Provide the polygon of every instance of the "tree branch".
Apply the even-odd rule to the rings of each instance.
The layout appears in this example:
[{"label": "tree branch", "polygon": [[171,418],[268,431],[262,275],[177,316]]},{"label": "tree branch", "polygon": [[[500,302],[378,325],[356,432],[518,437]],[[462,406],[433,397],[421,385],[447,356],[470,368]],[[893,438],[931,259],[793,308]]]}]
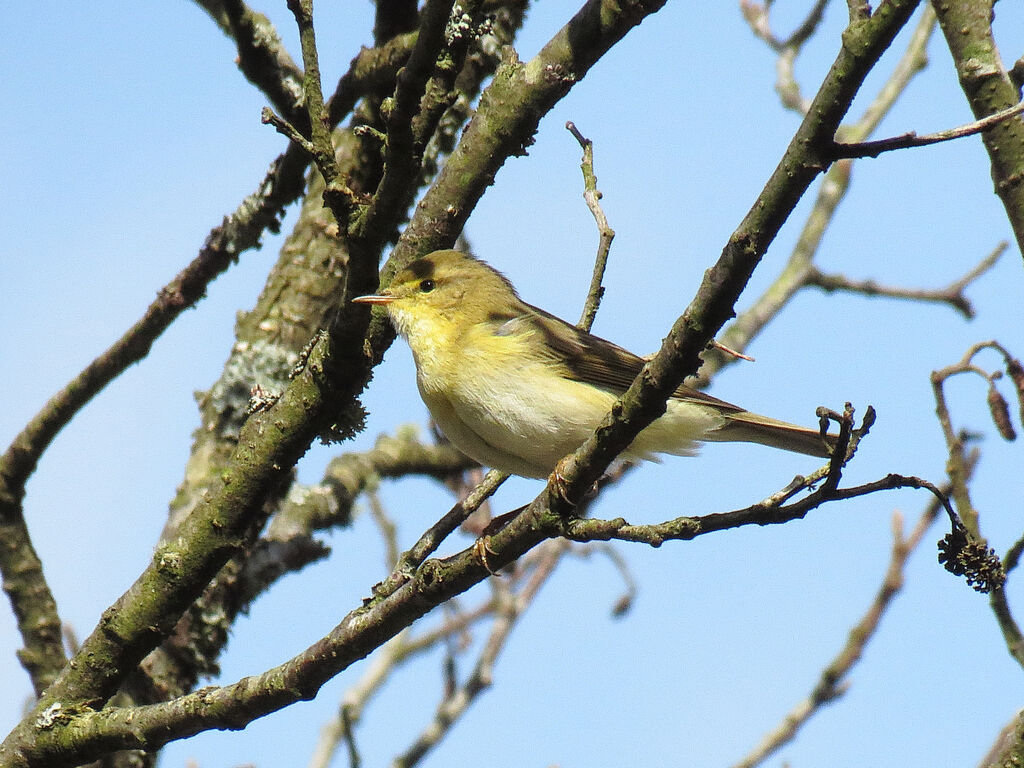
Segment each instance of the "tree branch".
[{"label": "tree branch", "polygon": [[303,91],[302,86],[303,74],[284,46],[274,26],[266,16],[253,10],[242,0],[222,0],[216,3],[200,3],[216,18],[223,18],[226,22],[225,30],[235,41],[238,54],[237,65],[246,78],[264,94],[276,110],[305,134],[309,131],[308,116],[302,110]]},{"label": "tree branch", "polygon": [[[959,80],[974,116],[979,119],[1010,109],[1020,101],[1019,87],[1002,63],[992,30],[993,2],[935,3],[938,20],[955,65]],[[989,157],[996,192],[1002,201],[1020,250],[1024,254],[1024,119],[1003,120],[981,135]]]},{"label": "tree branch", "polygon": [[[849,188],[853,160],[840,160],[832,165],[822,178],[815,201],[786,264],[771,286],[729,325],[719,339],[725,346],[742,351],[805,285],[805,281],[826,231]],[[843,124],[837,133],[851,140],[863,139],[874,131],[916,74],[922,70],[926,62],[925,51],[935,25],[934,13],[926,5],[901,57],[883,86],[864,112],[855,122]],[[697,380],[697,386],[706,385],[718,370],[733,359],[716,352],[707,355]]]},{"label": "tree branch", "polygon": [[0,568],[4,575],[4,587],[12,603],[26,646],[22,657],[38,694],[53,680],[66,661],[60,641],[60,620],[21,515],[25,484],[54,438],[80,409],[126,369],[146,356],[155,340],[186,310],[203,298],[209,284],[239,258],[242,252],[257,245],[265,229],[276,231],[285,207],[302,191],[304,163],[293,153],[286,152],[274,161],[255,192],[244,199],[233,214],[212,230],[194,260],[160,291],[143,316],[114,343],[49,400],[15,438],[0,459],[0,538]]},{"label": "tree branch", "polygon": [[611,245],[615,235],[600,204],[602,194],[597,188],[597,178],[594,169],[593,142],[582,135],[570,120],[566,125],[583,150],[583,157],[581,167],[584,179],[584,199],[594,218],[598,228],[599,242],[592,278],[581,320],[578,326],[589,331],[592,326],[604,292],[602,284]]},{"label": "tree branch", "polygon": [[830,275],[823,273],[813,266],[809,266],[803,285],[810,287],[817,287],[827,292],[842,291],[861,294],[867,296],[881,296],[927,302],[947,304],[957,310],[968,320],[975,316],[974,308],[964,292],[967,287],[992,267],[1009,246],[1004,240],[987,256],[963,276],[944,288],[936,289],[916,289],[882,285],[873,280],[852,280],[842,275]]},{"label": "tree branch", "polygon": [[919,136],[916,132],[912,131],[893,137],[872,141],[853,143],[836,142],[833,151],[835,158],[850,158],[877,157],[884,152],[926,146],[978,134],[1024,112],[1024,100],[1010,107],[965,125],[955,128]]},{"label": "tree branch", "polygon": [[860,660],[867,644],[873,637],[884,614],[902,588],[906,563],[941,509],[941,503],[935,498],[919,519],[909,537],[904,538],[901,516],[897,512],[892,516],[893,545],[889,563],[881,585],[867,611],[849,633],[846,644],[822,671],[818,681],[808,697],[790,710],[778,727],[766,736],[750,754],[735,764],[733,768],[754,768],[795,738],[798,732],[808,720],[824,706],[844,695],[849,685],[846,679],[852,669]]}]

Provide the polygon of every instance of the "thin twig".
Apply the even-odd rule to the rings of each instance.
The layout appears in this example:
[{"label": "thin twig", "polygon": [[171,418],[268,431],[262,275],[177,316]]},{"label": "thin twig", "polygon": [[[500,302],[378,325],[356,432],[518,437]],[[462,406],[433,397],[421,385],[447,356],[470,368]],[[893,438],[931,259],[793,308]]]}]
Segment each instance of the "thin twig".
[{"label": "thin twig", "polygon": [[779,54],[776,64],[776,83],[775,88],[784,106],[802,115],[806,113],[810,102],[802,97],[799,85],[796,80],[794,68],[796,59],[800,53],[804,44],[814,33],[820,25],[827,0],[817,0],[802,23],[785,40],[778,37],[771,31],[770,16],[771,0],[761,3],[752,2],[752,0],[741,0],[741,11],[755,36],[762,40],[774,51]]},{"label": "thin twig", "polygon": [[602,284],[611,244],[616,232],[611,228],[600,204],[602,194],[597,187],[597,177],[594,169],[593,142],[582,135],[573,122],[567,121],[565,127],[576,139],[583,150],[581,165],[585,185],[584,198],[597,224],[599,235],[599,244],[590,286],[585,305],[578,327],[588,331],[592,328],[604,291]]},{"label": "thin twig", "polygon": [[[724,331],[719,340],[730,348],[743,352],[750,343],[805,285],[805,279],[833,217],[849,188],[853,160],[841,160],[832,164],[820,184],[814,204],[783,270],[767,290]],[[849,140],[862,140],[872,133],[914,77],[926,64],[926,49],[935,27],[935,15],[927,5],[900,59],[875,97],[857,120],[840,126],[838,133]],[[696,382],[697,386],[706,385],[719,369],[734,360],[717,353],[707,355]]]},{"label": "thin twig", "polygon": [[[802,518],[810,511],[829,501],[854,498],[882,491],[909,488],[923,488],[930,491],[938,498],[942,495],[938,488],[921,478],[891,473],[878,480],[853,487],[836,489],[828,493],[816,491],[796,502],[781,506],[772,498],[742,509],[699,516],[683,516],[657,524],[631,525],[621,517],[609,520],[591,519],[569,520],[562,534],[575,541],[620,540],[644,543],[657,547],[670,540],[689,540],[708,533],[754,524],[760,525],[779,524]],[[794,490],[788,487],[777,494],[786,497],[804,488],[804,482],[800,482]]]},{"label": "thin twig", "polygon": [[360,768],[361,764],[361,760],[357,745],[355,741],[353,723],[347,710],[343,708],[340,714],[340,718],[344,740],[348,751],[350,768]]},{"label": "thin twig", "polygon": [[780,53],[787,49],[798,49],[814,34],[821,22],[828,0],[817,0],[801,24],[785,39],[779,38],[771,31],[769,19],[771,2],[757,3],[750,0],[741,0],[741,12],[756,36],[764,41],[773,50]]},{"label": "thin twig", "polygon": [[876,157],[884,152],[925,146],[978,134],[1000,123],[1024,112],[1024,100],[1013,106],[959,127],[924,135],[919,135],[913,131],[884,139],[854,143],[834,142],[831,153],[833,158],[853,158]]},{"label": "thin twig", "polygon": [[861,659],[864,649],[877,630],[882,617],[903,585],[903,573],[910,555],[916,548],[941,508],[940,500],[934,499],[923,512],[909,537],[903,538],[902,516],[895,512],[892,519],[893,543],[890,561],[880,587],[867,611],[849,633],[845,645],[821,673],[818,681],[810,695],[791,710],[776,729],[769,733],[750,754],[734,765],[734,768],[754,768],[795,738],[800,728],[823,707],[843,695],[850,686],[846,679],[854,665]]},{"label": "thin twig", "polygon": [[268,107],[263,107],[261,114],[261,120],[263,124],[268,124],[274,127],[277,131],[296,144],[312,158],[315,158],[315,148],[310,140],[305,137],[298,129],[286,120],[276,114]]},{"label": "thin twig", "polygon": [[409,748],[392,762],[392,768],[407,768],[419,762],[446,734],[479,695],[491,685],[494,665],[505,646],[518,618],[530,605],[543,585],[547,582],[569,545],[566,541],[554,540],[545,543],[540,549],[537,567],[525,587],[516,596],[499,580],[492,580],[503,597],[498,604],[494,625],[472,671],[463,684],[450,691],[439,704],[433,720]]},{"label": "thin twig", "polygon": [[952,496],[956,502],[960,515],[972,536],[981,539],[980,527],[977,510],[973,507],[967,481],[967,460],[964,450],[964,440],[961,434],[954,429],[948,403],[945,396],[944,385],[947,379],[965,373],[977,374],[991,383],[995,376],[973,364],[973,358],[982,350],[995,348],[1003,357],[1008,369],[1017,361],[1002,345],[993,340],[976,343],[969,348],[959,362],[932,372],[931,381],[936,404],[936,413],[946,442],[949,458],[947,470],[952,486]]},{"label": "thin twig", "polygon": [[991,590],[990,601],[990,606],[996,618],[1004,637],[1004,641],[1011,657],[1024,668],[1024,635],[1019,624],[1014,617],[1007,600],[1005,588],[999,587]]},{"label": "thin twig", "polygon": [[298,28],[304,68],[303,89],[305,103],[310,125],[310,138],[311,151],[317,167],[325,181],[324,201],[333,214],[342,232],[346,231],[349,212],[353,203],[353,191],[344,183],[334,149],[329,122],[329,116],[324,102],[313,16],[313,0],[288,0],[287,4],[295,19]]},{"label": "thin twig", "polygon": [[829,293],[839,291],[859,294],[872,297],[877,296],[946,304],[957,310],[967,319],[972,319],[975,315],[973,305],[965,294],[965,289],[995,264],[1008,247],[1008,242],[1003,241],[988,255],[964,275],[947,286],[939,289],[918,289],[884,285],[872,280],[854,280],[838,274],[825,274],[812,265],[808,269],[803,283],[807,286],[819,288]]},{"label": "thin twig", "polygon": [[375,599],[383,599],[388,597],[411,578],[416,569],[432,554],[445,538],[460,526],[464,520],[495,492],[508,475],[491,469],[480,484],[465,498],[455,504],[445,515],[426,531],[412,547],[401,555],[395,568],[389,577],[379,584],[374,590]]},{"label": "thin twig", "polygon": [[367,499],[369,503],[371,514],[378,528],[385,545],[385,561],[387,569],[393,569],[397,564],[399,553],[397,538],[397,527],[384,508],[379,496],[375,491],[367,492]]}]

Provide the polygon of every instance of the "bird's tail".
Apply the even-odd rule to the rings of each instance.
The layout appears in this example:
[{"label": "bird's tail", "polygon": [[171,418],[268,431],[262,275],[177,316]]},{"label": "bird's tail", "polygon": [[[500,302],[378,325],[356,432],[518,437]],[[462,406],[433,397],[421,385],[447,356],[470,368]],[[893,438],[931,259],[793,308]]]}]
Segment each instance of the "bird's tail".
[{"label": "bird's tail", "polygon": [[735,442],[751,442],[807,455],[825,458],[830,456],[838,438],[835,434],[822,435],[819,430],[800,426],[745,411],[734,413],[726,414],[726,421],[720,427],[705,434],[702,439],[706,441]]}]

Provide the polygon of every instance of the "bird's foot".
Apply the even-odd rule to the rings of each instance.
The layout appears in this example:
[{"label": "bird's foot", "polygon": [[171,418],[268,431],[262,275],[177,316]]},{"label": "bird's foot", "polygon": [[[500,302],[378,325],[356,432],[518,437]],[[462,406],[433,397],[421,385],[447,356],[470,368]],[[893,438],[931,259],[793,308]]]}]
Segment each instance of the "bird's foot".
[{"label": "bird's foot", "polygon": [[492,550],[489,545],[491,536],[485,533],[475,541],[472,548],[474,555],[485,569],[493,576],[497,576],[497,571],[491,567],[488,561],[488,553],[494,555],[498,554]]},{"label": "bird's foot", "polygon": [[498,554],[490,547],[490,539],[507,525],[522,511],[523,507],[519,508],[495,517],[488,522],[473,546],[473,551],[477,558],[489,573],[496,575],[496,571],[489,566],[487,554],[494,555]]},{"label": "bird's foot", "polygon": [[578,502],[569,497],[568,488],[566,476],[568,456],[558,461],[548,480],[549,486],[557,496],[570,506],[575,507]]}]

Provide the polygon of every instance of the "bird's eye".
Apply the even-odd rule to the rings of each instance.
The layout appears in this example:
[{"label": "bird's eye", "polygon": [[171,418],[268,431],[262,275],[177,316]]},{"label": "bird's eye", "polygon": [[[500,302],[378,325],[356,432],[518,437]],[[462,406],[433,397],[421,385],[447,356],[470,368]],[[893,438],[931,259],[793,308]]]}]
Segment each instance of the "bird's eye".
[{"label": "bird's eye", "polygon": [[419,288],[421,292],[426,293],[433,291],[436,286],[434,280],[430,279],[423,279],[419,284]]}]

